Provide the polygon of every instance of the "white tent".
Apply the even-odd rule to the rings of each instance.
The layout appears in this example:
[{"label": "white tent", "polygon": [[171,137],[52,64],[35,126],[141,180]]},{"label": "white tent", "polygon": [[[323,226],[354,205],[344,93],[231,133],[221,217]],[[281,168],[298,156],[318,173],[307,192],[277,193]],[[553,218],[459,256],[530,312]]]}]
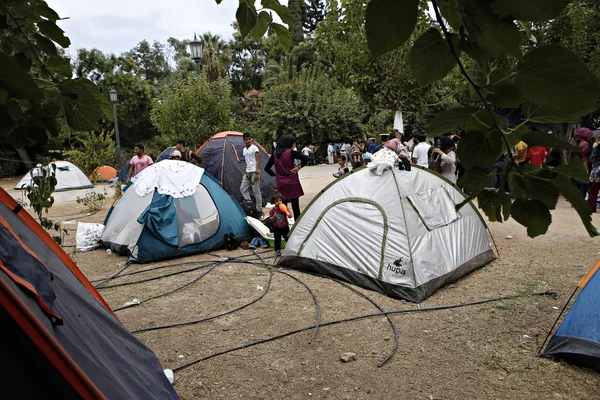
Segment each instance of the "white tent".
[{"label": "white tent", "polygon": [[[88,178],[78,167],[71,163],[66,161],[56,161],[52,163],[56,164],[56,175],[57,183],[55,191],[64,191],[94,187]],[[14,189],[23,189],[27,186],[31,185],[32,181],[31,173],[32,171],[34,176],[41,176],[41,168],[49,169],[51,164],[47,166],[43,167],[39,165],[23,176],[19,182],[15,185]]]},{"label": "white tent", "polygon": [[415,166],[411,171],[401,171],[386,167],[380,175],[367,168],[354,171],[333,183],[313,200],[297,221],[288,239],[279,264],[333,277],[395,297],[420,302],[446,283],[456,280],[495,258],[487,234],[487,228],[477,209],[469,202],[457,212],[454,207],[465,200],[465,194],[438,174]]}]

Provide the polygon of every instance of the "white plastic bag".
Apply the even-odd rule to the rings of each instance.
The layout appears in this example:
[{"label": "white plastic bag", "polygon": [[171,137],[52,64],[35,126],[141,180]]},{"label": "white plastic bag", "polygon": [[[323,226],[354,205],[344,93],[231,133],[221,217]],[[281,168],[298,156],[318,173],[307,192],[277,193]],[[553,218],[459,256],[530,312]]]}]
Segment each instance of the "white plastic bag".
[{"label": "white plastic bag", "polygon": [[76,235],[76,247],[77,251],[82,252],[90,251],[95,248],[99,247],[99,242],[101,238],[104,227],[104,225],[95,223],[87,223],[79,222],[78,225]]}]

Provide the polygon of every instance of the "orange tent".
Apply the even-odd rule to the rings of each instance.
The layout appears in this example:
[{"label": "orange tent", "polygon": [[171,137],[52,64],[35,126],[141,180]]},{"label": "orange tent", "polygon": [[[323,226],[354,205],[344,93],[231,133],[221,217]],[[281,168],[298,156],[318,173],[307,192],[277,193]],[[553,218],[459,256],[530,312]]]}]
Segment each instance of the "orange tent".
[{"label": "orange tent", "polygon": [[99,179],[105,181],[113,179],[117,177],[117,170],[110,166],[104,165],[98,167],[90,174],[89,178],[92,182],[93,180],[94,174],[98,174],[99,175]]}]

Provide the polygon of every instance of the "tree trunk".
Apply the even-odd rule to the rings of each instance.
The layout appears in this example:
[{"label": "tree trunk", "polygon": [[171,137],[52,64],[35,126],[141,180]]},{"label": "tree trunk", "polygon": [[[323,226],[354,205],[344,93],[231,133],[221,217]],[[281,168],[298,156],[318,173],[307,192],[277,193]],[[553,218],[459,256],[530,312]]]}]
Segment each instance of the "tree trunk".
[{"label": "tree trunk", "polygon": [[15,148],[16,151],[28,169],[29,170],[33,169],[35,166],[35,164],[30,157],[25,148]]}]

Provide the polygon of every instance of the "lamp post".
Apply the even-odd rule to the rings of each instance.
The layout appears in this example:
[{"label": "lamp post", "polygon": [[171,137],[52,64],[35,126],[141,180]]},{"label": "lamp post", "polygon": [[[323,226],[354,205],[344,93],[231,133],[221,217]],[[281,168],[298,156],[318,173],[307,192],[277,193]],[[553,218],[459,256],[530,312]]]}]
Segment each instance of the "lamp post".
[{"label": "lamp post", "polygon": [[195,33],[194,35],[194,40],[192,40],[189,44],[191,56],[191,59],[194,61],[196,69],[196,74],[199,75],[201,70],[201,66],[200,64],[202,57],[202,43],[199,39],[198,41]]},{"label": "lamp post", "polygon": [[118,100],[117,91],[112,89],[109,93],[110,102],[113,104],[114,121],[116,140],[117,163],[118,171],[120,171],[121,167],[121,156],[120,141],[118,124],[116,104]]}]

